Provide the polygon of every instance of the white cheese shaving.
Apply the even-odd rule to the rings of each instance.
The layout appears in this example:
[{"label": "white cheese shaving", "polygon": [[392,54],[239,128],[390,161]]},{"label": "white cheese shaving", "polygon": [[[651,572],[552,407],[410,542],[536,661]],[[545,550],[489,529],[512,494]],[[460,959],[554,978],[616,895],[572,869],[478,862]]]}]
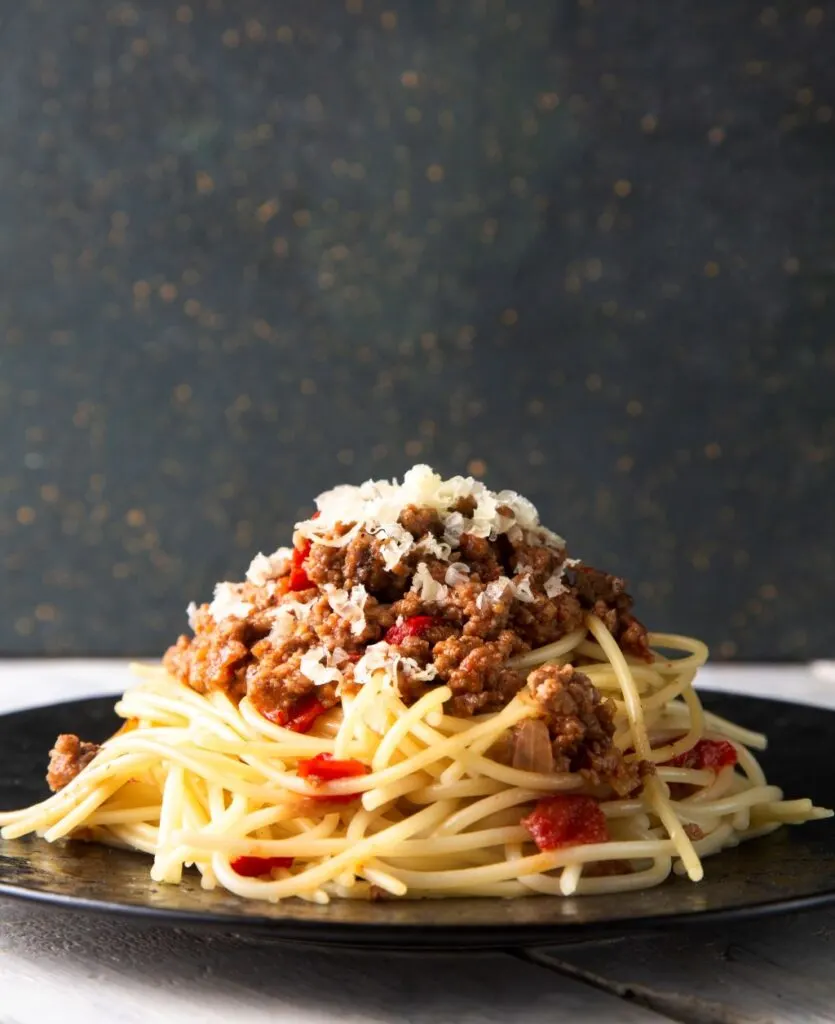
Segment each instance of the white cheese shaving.
[{"label": "white cheese shaving", "polygon": [[391,572],[414,547],[414,537],[398,523],[393,522],[379,525],[372,530],[378,538],[384,538],[380,549],[385,569]]},{"label": "white cheese shaving", "polygon": [[556,552],[560,553],[564,552],[566,543],[564,538],[543,526],[537,524],[537,526],[526,529],[524,538],[527,543],[537,546],[544,546]]},{"label": "white cheese shaving", "polygon": [[278,642],[293,634],[298,623],[305,620],[311,612],[314,602],[304,604],[298,601],[283,601],[280,605],[265,612],[265,616],[274,622],[268,638],[273,642]]},{"label": "white cheese shaving", "polygon": [[331,660],[334,665],[340,666],[349,660],[349,654],[341,647],[337,646],[331,653]]},{"label": "white cheese shaving", "polygon": [[435,580],[425,562],[420,562],[414,573],[411,590],[419,595],[423,603],[440,603],[446,601],[448,594],[447,587]]},{"label": "white cheese shaving", "polygon": [[445,583],[449,586],[455,586],[458,584],[467,582],[469,578],[470,568],[466,563],[460,562],[455,562],[450,564],[445,573]]},{"label": "white cheese shaving", "polygon": [[217,624],[227,618],[244,618],[252,612],[254,606],[250,603],[242,600],[241,593],[243,585],[229,582],[220,582],[215,586],[213,600],[209,607],[209,612]]},{"label": "white cheese shaving", "polygon": [[512,581],[507,576],[501,576],[498,579],[487,584],[484,590],[480,593],[476,599],[476,605],[480,610],[484,610],[502,601],[509,589],[513,587]]},{"label": "white cheese shaving", "polygon": [[398,668],[412,678],[421,681],[429,681],[437,677],[437,670],[431,663],[423,670],[414,659],[400,655],[396,648],[384,641],[381,641],[368,647],[362,658],[356,663],[354,671],[354,681],[361,684],[368,683],[375,672],[383,670],[386,674],[385,688],[392,689],[396,683]]},{"label": "white cheese shaving", "polygon": [[342,673],[334,666],[327,666],[328,654],[327,649],[323,646],[314,646],[301,657],[299,671],[318,686],[342,681]]},{"label": "white cheese shaving", "polygon": [[[302,537],[335,546],[345,546],[361,528],[385,540],[381,547],[386,569],[391,570],[416,547],[444,560],[450,558],[446,548],[455,549],[464,531],[479,537],[494,539],[501,534],[508,534],[516,544],[528,534],[542,536],[534,543],[545,543],[556,550],[564,550],[563,539],[540,526],[537,510],[527,499],[512,491],[491,492],[481,481],[461,476],[444,479],[425,465],[417,465],[406,473],[402,482],[369,480],[359,486],[340,486],[324,493],[317,498],[318,517],[297,524],[297,531]],[[426,536],[418,542],[399,524],[399,517],[407,505],[432,508],[438,512],[444,529],[443,542]],[[476,505],[471,517],[451,510],[463,498]],[[334,528],[339,524],[349,529],[340,537],[334,537]]]},{"label": "white cheese shaving", "polygon": [[432,534],[428,534],[416,543],[415,549],[420,552],[433,556],[442,561],[448,561],[451,554],[451,545],[445,542],[439,540]]},{"label": "white cheese shaving", "polygon": [[450,544],[451,548],[458,548],[461,535],[465,532],[467,522],[462,514],[458,512],[452,512],[445,517],[444,522],[444,537],[446,542]]},{"label": "white cheese shaving", "polygon": [[431,662],[423,670],[413,658],[398,656],[398,667],[407,675],[412,679],[420,681],[429,681],[437,677],[437,670]]},{"label": "white cheese shaving", "polygon": [[520,601],[524,603],[530,603],[535,601],[535,596],[532,591],[531,586],[531,577],[528,573],[517,583],[512,583],[514,596]]},{"label": "white cheese shaving", "polygon": [[189,626],[192,630],[196,630],[196,617],[198,609],[197,604],[193,601],[188,604],[186,611]]},{"label": "white cheese shaving", "polygon": [[353,635],[358,636],[366,629],[366,621],[364,609],[368,596],[366,589],[363,585],[355,585],[349,593],[343,589],[338,589],[332,584],[325,584],[325,589],[329,605],[336,614],[351,625],[351,631]]},{"label": "white cheese shaving", "polygon": [[564,576],[562,568],[547,579],[544,584],[544,590],[548,598],[552,599],[569,590],[564,581]]},{"label": "white cheese shaving", "polygon": [[574,567],[581,564],[581,560],[574,558],[565,558],[561,566],[544,582],[544,589],[547,596],[552,599],[568,591],[568,587],[565,581],[565,569]]},{"label": "white cheese shaving", "polygon": [[249,582],[257,586],[264,586],[268,581],[276,578],[284,571],[291,556],[291,549],[282,546],[269,556],[259,553],[254,557],[245,576]]}]

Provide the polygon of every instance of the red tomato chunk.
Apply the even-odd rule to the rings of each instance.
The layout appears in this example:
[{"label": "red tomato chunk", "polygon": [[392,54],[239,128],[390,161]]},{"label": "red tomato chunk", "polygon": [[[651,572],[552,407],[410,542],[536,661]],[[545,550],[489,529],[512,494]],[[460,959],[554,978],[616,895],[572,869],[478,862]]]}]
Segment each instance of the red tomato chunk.
[{"label": "red tomato chunk", "polygon": [[[304,759],[299,762],[297,774],[300,778],[312,779],[318,782],[327,782],[343,778],[358,777],[369,773],[369,768],[364,764],[354,759],[347,759],[343,760],[335,759],[328,753],[322,753],[312,758]],[[347,793],[345,794],[324,794],[318,795],[308,794],[306,798],[325,802],[339,804],[346,804],[354,801],[359,797],[360,793]]]},{"label": "red tomato chunk", "polygon": [[426,633],[432,626],[438,624],[441,620],[435,616],[423,615],[418,615],[407,618],[401,623],[390,627],[384,638],[385,642],[396,646],[402,643],[408,637],[419,637]]},{"label": "red tomato chunk", "polygon": [[735,765],[738,759],[736,750],[730,742],[722,740],[718,741],[706,739],[701,739],[690,750],[678,755],[664,764],[670,766],[697,769],[710,769],[716,771],[726,766]]},{"label": "red tomato chunk", "polygon": [[528,831],[541,851],[549,851],[583,844],[608,842],[610,838],[605,817],[597,801],[588,796],[575,794],[558,794],[539,801],[532,813],[520,822]]},{"label": "red tomato chunk", "polygon": [[232,869],[238,874],[244,877],[257,877],[270,874],[271,870],[275,868],[288,868],[292,866],[294,858],[290,857],[270,857],[240,856],[230,862]]},{"label": "red tomato chunk", "polygon": [[311,778],[321,782],[327,782],[339,779],[367,775],[370,769],[360,761],[353,759],[335,759],[330,753],[323,753],[310,758],[300,760],[297,773],[300,778]]},{"label": "red tomato chunk", "polygon": [[327,710],[314,695],[308,695],[297,701],[289,711],[281,708],[265,709],[262,713],[264,717],[275,724],[299,733],[305,733],[309,731],[317,718]]},{"label": "red tomato chunk", "polygon": [[304,569],[304,563],[310,553],[311,545],[311,541],[305,540],[301,548],[293,549],[291,561],[291,569],[289,579],[289,591],[301,591],[312,588],[314,585],[307,575]]}]

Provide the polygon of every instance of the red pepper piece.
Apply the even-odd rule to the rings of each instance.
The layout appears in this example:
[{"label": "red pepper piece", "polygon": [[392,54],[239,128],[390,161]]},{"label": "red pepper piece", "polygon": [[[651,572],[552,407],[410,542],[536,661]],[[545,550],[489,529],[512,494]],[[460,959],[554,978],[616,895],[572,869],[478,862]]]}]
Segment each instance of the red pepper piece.
[{"label": "red pepper piece", "polygon": [[356,759],[335,759],[330,753],[322,753],[310,758],[300,760],[297,773],[300,778],[312,778],[320,782],[327,782],[343,778],[362,776],[369,773],[369,767]]},{"label": "red pepper piece", "polygon": [[427,615],[418,615],[407,618],[401,623],[390,627],[384,638],[385,642],[396,646],[402,643],[408,637],[419,637],[426,633],[431,627],[441,622],[440,618]]},{"label": "red pepper piece", "polygon": [[267,708],[260,713],[268,720],[278,725],[300,733],[308,732],[317,718],[327,710],[313,693],[299,699],[289,711],[282,708]]},{"label": "red pepper piece", "polygon": [[244,877],[257,877],[270,874],[272,868],[288,868],[292,866],[294,858],[290,857],[269,857],[241,856],[230,861],[232,869],[238,874]]},{"label": "red pepper piece", "polygon": [[576,794],[558,794],[539,801],[532,813],[522,820],[521,824],[526,828],[541,851],[549,851],[583,844],[608,842],[610,838],[605,817],[597,801],[588,796]]},{"label": "red pepper piece", "polygon": [[300,548],[294,548],[291,560],[291,569],[289,577],[289,591],[300,591],[309,589],[315,586],[306,573],[304,569],[304,563],[308,556],[312,546],[310,540],[305,540]]},{"label": "red pepper piece", "polygon": [[669,766],[698,769],[708,769],[717,771],[723,767],[736,764],[738,759],[736,750],[730,742],[722,740],[701,739],[690,749],[664,763]]},{"label": "red pepper piece", "polygon": [[[321,753],[312,758],[300,760],[298,767],[298,776],[307,779],[312,779],[318,782],[327,782],[343,778],[356,777],[368,774],[369,770],[368,766],[355,759],[334,759],[330,753]],[[308,794],[308,799],[337,804],[347,804],[359,798],[359,792],[333,795],[327,794],[316,795]]]}]

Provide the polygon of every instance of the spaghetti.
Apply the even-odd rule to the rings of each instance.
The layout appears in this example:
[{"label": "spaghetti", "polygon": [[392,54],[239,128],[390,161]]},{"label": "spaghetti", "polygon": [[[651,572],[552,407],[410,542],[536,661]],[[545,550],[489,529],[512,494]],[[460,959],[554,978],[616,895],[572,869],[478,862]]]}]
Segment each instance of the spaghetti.
[{"label": "spaghetti", "polygon": [[51,777],[57,792],[39,805],[0,814],[4,839],[35,833],[50,841],[74,837],[125,847],[152,855],[151,878],[176,885],[187,867],[196,866],[205,888],[220,886],[244,898],[275,901],[292,896],[324,904],[332,898],[563,895],[616,892],[659,885],[675,870],[699,881],[704,857],[774,829],[831,815],[768,784],[751,751],[765,748],[766,738],[704,711],[692,682],[708,651],[699,641],[671,634],[646,634],[619,582],[566,558],[564,541],[540,527],[533,506],[507,491],[496,496],[471,479],[442,480],[419,466],[400,485],[372,484],[330,492],[318,500],[320,515],[297,526],[295,549],[255,559],[245,585],[220,584],[212,604],[191,612],[197,634],[171,649],[163,667],[134,666],[141,680],[115,705],[124,727],[82,759],[56,744]]}]

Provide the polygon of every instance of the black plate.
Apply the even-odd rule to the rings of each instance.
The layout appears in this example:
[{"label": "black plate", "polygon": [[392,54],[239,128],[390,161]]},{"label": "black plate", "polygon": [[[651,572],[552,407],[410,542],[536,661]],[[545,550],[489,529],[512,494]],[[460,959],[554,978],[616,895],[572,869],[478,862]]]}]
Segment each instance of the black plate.
[{"label": "black plate", "polygon": [[[291,899],[276,905],[245,901],[218,891],[202,891],[196,874],[189,874],[181,887],[158,885],[149,878],[149,857],[82,843],[49,844],[34,838],[0,843],[0,893],[44,901],[68,907],[134,915],[179,924],[212,925],[284,940],[363,947],[461,949],[558,944],[625,934],[637,928],[654,929],[789,910],[835,901],[835,818],[788,829],[706,860],[706,879],[697,885],[675,876],[657,888],[640,892],[580,898],[462,899],[370,903],[339,900],[322,907]],[[810,796],[820,805],[831,806],[835,795],[830,755],[835,735],[835,713],[788,703],[706,694],[706,707],[770,736],[771,748],[761,759],[770,780],[783,787],[788,796]],[[43,776],[46,754],[58,731],[75,731],[89,740],[102,740],[114,729],[113,698],[99,698],[20,712],[0,718],[0,809],[19,807],[41,799],[46,792]]]}]

